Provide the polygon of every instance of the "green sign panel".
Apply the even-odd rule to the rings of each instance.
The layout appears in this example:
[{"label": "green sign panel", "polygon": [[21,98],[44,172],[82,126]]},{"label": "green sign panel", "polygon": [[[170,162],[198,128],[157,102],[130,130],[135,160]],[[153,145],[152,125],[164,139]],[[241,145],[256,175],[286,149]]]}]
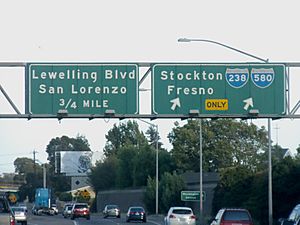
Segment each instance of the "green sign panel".
[{"label": "green sign panel", "polygon": [[248,115],[251,111],[257,113],[262,116],[284,115],[286,113],[285,100],[285,66],[280,64],[241,64],[235,63],[233,64],[157,64],[153,66],[152,73],[152,110],[154,114],[186,115],[190,113],[190,110],[199,110],[199,114],[212,114],[233,116]]},{"label": "green sign panel", "polygon": [[27,113],[36,114],[57,114],[59,110],[67,110],[68,114],[104,114],[106,110],[114,110],[116,114],[138,114],[138,66],[135,64],[81,64],[69,63],[63,64],[59,63],[53,64],[48,63],[36,64],[32,63],[27,65],[27,94],[26,109]]},{"label": "green sign panel", "polygon": [[[200,191],[181,191],[181,201],[200,201]],[[202,199],[204,202],[206,198],[206,194],[203,190],[202,195]]]}]

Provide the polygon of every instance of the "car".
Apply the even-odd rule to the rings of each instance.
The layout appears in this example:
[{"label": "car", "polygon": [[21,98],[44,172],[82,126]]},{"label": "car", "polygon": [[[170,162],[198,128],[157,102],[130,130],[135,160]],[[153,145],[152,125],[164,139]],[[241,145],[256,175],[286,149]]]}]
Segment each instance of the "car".
[{"label": "car", "polygon": [[33,206],[31,210],[32,214],[35,215],[41,215],[42,213],[42,209],[39,208],[34,205]]},{"label": "car", "polygon": [[253,222],[250,214],[248,210],[247,209],[237,208],[222,208],[224,209],[220,209],[211,223],[211,225],[220,225],[224,224],[229,225],[237,225],[235,224],[244,225],[253,225]]},{"label": "car", "polygon": [[300,223],[300,204],[297,204],[293,209],[289,215],[290,216],[286,219],[282,218],[281,217],[278,221],[280,225],[299,225]]},{"label": "car", "polygon": [[103,214],[104,218],[111,217],[115,217],[119,218],[121,217],[120,208],[116,205],[106,205],[103,211]]},{"label": "car", "polygon": [[19,202],[18,207],[23,207],[24,208],[27,213],[28,211],[26,204],[22,203],[20,203]]},{"label": "car", "polygon": [[27,225],[27,213],[24,207],[13,206],[12,208],[11,206],[11,210],[14,216],[15,220],[17,223],[21,223],[23,225]]},{"label": "car", "polygon": [[58,214],[58,210],[56,204],[51,204],[51,208],[54,212],[55,216],[56,215]]},{"label": "car", "polygon": [[145,222],[147,221],[146,217],[146,213],[143,207],[139,206],[135,206],[133,207],[129,207],[129,208],[126,215],[126,222],[135,221],[140,221]]},{"label": "car", "polygon": [[71,219],[74,220],[76,218],[80,217],[84,217],[88,220],[90,220],[90,212],[89,207],[87,203],[74,203],[72,208],[71,215]]},{"label": "car", "polygon": [[3,225],[15,225],[15,221],[13,213],[11,210],[11,206],[10,206],[8,201],[5,195],[1,195],[0,193],[0,224]]},{"label": "car", "polygon": [[64,218],[70,217],[72,212],[73,205],[71,204],[68,204],[64,205],[64,206],[62,214]]},{"label": "car", "polygon": [[196,223],[196,217],[194,214],[192,209],[188,207],[171,207],[168,212],[166,217],[164,219],[164,224],[167,225],[195,225]]}]

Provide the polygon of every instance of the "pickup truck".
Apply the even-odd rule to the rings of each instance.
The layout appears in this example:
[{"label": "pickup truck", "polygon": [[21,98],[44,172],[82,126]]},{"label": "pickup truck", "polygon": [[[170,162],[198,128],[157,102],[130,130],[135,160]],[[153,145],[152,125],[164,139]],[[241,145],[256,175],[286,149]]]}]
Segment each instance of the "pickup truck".
[{"label": "pickup truck", "polygon": [[15,220],[13,214],[11,212],[9,204],[5,196],[0,196],[0,224],[3,225],[15,225]]}]

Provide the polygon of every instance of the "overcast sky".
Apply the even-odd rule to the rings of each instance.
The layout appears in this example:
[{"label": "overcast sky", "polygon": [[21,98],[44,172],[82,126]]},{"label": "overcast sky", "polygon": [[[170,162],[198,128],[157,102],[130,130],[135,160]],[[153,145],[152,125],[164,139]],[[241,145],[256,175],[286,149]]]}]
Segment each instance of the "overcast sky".
[{"label": "overcast sky", "polygon": [[[160,0],[142,1],[138,0],[112,1],[33,1],[7,1],[0,3],[1,34],[0,39],[0,62],[189,62],[259,62],[254,59],[220,46],[202,42],[178,43],[177,39],[181,37],[209,39],[223,43],[274,62],[300,62],[300,33],[297,25],[300,20],[298,1],[231,1],[194,1]],[[32,151],[38,151],[37,159],[42,162],[46,162],[45,148],[52,138],[64,135],[75,138],[77,134],[85,135],[89,142],[93,151],[101,152],[105,143],[105,134],[119,120],[91,120],[83,119],[58,121],[53,119],[36,120],[10,119],[0,119],[0,173],[14,171],[13,162],[17,157],[32,157]],[[24,113],[24,68],[0,68],[0,83],[20,110]],[[284,120],[272,121],[272,139],[283,147],[295,150],[300,143],[300,120]],[[291,69],[291,109],[300,99],[299,83],[300,85],[299,69]],[[159,130],[164,146],[169,149],[171,148],[166,135],[172,130],[175,119],[151,121],[159,126]],[[140,101],[140,113],[150,113],[150,92],[141,92]],[[0,94],[0,114],[14,113],[1,92]],[[267,119],[252,122],[267,126]],[[139,122],[141,128],[144,132],[149,125]],[[150,88],[149,79],[141,87]]]}]

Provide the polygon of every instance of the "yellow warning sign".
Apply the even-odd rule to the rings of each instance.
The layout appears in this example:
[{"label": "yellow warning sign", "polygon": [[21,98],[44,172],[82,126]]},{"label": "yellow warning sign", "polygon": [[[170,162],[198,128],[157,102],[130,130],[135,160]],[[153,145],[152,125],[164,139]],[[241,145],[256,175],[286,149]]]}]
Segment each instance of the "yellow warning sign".
[{"label": "yellow warning sign", "polygon": [[205,102],[205,108],[206,110],[223,111],[228,110],[228,99],[206,99]]},{"label": "yellow warning sign", "polygon": [[16,195],[12,193],[10,193],[8,197],[10,202],[12,203],[16,203],[17,199]]}]

